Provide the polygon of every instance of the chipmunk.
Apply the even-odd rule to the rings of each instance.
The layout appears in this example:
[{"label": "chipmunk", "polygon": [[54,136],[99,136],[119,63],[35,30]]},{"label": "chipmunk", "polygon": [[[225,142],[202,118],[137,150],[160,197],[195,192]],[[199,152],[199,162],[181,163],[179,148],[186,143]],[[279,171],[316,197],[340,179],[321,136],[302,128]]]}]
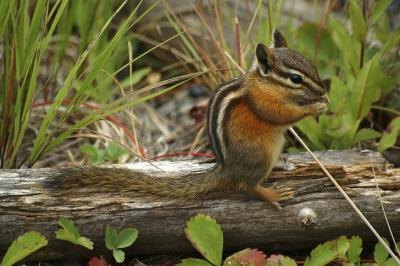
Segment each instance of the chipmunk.
[{"label": "chipmunk", "polygon": [[279,206],[278,201],[292,196],[290,191],[275,191],[274,189],[261,186],[262,181],[267,179],[281,152],[284,144],[284,132],[292,125],[303,118],[310,115],[317,116],[327,110],[326,90],[313,64],[297,52],[288,48],[285,38],[278,30],[274,30],[272,44],[269,48],[262,44],[257,44],[254,64],[247,74],[219,86],[209,102],[207,121],[210,143],[215,153],[216,159],[216,165],[211,170],[197,175],[172,177],[162,179],[135,171],[127,169],[103,168],[96,167],[66,168],[60,169],[60,175],[61,189],[93,186],[97,189],[115,189],[121,193],[130,191],[139,196],[158,197],[164,197],[176,199],[190,199],[212,191],[245,191],[258,196],[275,206]]}]

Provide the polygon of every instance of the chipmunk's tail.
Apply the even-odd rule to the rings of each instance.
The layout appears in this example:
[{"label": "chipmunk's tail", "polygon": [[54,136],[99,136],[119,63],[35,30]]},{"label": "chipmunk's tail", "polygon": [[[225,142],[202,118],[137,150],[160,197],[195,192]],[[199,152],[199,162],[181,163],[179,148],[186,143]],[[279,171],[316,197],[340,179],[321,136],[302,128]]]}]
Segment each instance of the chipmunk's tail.
[{"label": "chipmunk's tail", "polygon": [[219,176],[219,167],[217,166],[205,172],[196,174],[175,176],[164,176],[147,174],[134,170],[119,168],[97,167],[70,167],[58,169],[51,181],[46,181],[45,188],[49,190],[56,190],[61,193],[73,190],[78,190],[90,193],[125,193],[126,195],[133,196],[157,198],[186,199],[194,198],[211,191],[219,190],[224,187],[221,183],[222,179]]}]

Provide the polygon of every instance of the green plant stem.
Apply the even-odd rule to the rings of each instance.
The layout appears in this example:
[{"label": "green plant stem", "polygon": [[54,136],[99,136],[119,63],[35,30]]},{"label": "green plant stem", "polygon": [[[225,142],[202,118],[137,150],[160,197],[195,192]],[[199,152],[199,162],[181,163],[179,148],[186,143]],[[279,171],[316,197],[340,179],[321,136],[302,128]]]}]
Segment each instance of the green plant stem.
[{"label": "green plant stem", "polygon": [[376,105],[372,105],[372,109],[380,110],[395,114],[396,115],[400,116],[400,111],[398,111],[394,109],[382,106]]}]

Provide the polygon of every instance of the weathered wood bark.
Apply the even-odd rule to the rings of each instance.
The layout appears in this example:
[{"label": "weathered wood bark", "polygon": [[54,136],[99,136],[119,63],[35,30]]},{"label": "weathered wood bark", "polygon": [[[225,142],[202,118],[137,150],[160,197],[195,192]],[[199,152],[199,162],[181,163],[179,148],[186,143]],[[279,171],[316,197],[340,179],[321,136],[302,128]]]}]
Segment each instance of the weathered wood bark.
[{"label": "weathered wood bark", "polygon": [[[82,234],[94,240],[97,254],[104,251],[103,237],[106,225],[111,225],[117,228],[134,227],[140,231],[138,240],[127,252],[132,255],[177,253],[194,252],[184,236],[183,230],[186,220],[191,216],[198,213],[205,213],[211,215],[221,224],[224,234],[226,249],[238,249],[246,247],[255,247],[269,251],[311,247],[321,241],[332,239],[340,235],[360,235],[366,240],[376,241],[367,228],[311,158],[303,153],[287,156],[287,161],[293,165],[291,170],[274,171],[268,183],[276,186],[293,188],[296,194],[295,198],[282,203],[282,209],[278,210],[254,197],[239,192],[221,193],[212,193],[200,199],[183,202],[166,201],[148,202],[144,199],[128,197],[122,193],[85,193],[85,187],[61,196],[42,184],[51,184],[56,170],[50,169],[0,170],[0,254],[19,235],[29,230],[37,230],[53,240],[58,218],[68,217],[75,221]],[[400,237],[400,169],[393,169],[387,166],[383,158],[377,153],[352,151],[327,151],[317,155],[381,234],[386,235],[388,231],[383,216],[376,186],[377,182],[389,221],[396,236]],[[166,178],[183,173],[187,174],[205,170],[212,165],[190,161],[170,162],[163,161],[154,164],[142,163],[133,164],[129,167]],[[78,254],[74,249],[61,241],[52,240],[47,248],[36,254],[36,257],[48,259],[61,258],[70,258],[71,254]],[[315,217],[300,217],[306,207],[311,209]],[[301,223],[302,218],[308,221],[307,226]]]}]

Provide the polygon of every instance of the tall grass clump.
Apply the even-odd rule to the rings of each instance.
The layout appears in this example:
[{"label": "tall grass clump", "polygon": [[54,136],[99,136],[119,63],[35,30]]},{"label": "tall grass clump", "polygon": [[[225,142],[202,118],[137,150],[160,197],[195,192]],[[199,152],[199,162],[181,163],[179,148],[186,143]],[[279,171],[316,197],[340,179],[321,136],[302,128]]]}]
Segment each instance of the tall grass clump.
[{"label": "tall grass clump", "polygon": [[[127,52],[123,59],[123,51],[128,51],[128,45],[135,42],[130,32],[134,30],[134,26],[156,6],[159,1],[154,2],[139,13],[138,11],[143,1],[139,1],[131,10],[124,9],[127,1],[116,3],[112,1],[93,1],[43,0],[33,1],[13,0],[15,1],[0,1],[0,54],[1,58],[0,81],[0,168],[30,167],[69,138],[78,130],[111,114],[145,101],[177,86],[176,82],[198,75],[197,73],[170,81],[163,81],[164,89],[153,92],[159,85],[155,84],[111,101],[113,92],[118,91],[112,83],[116,76],[146,54],[158,47],[157,45],[142,54],[134,53],[128,61]],[[89,111],[85,116],[76,116],[82,104],[90,99],[103,103],[98,109]],[[32,111],[34,106],[45,103],[47,108],[37,127],[32,127]],[[68,54],[72,50],[77,52],[76,58],[71,59]],[[131,75],[128,79],[128,86],[134,82]],[[172,37],[159,44],[161,45],[177,36]],[[146,70],[142,70],[140,75],[146,75]],[[125,15],[115,17],[123,11]],[[175,82],[173,86],[169,86],[170,82]],[[70,122],[65,126],[66,121]]]}]

